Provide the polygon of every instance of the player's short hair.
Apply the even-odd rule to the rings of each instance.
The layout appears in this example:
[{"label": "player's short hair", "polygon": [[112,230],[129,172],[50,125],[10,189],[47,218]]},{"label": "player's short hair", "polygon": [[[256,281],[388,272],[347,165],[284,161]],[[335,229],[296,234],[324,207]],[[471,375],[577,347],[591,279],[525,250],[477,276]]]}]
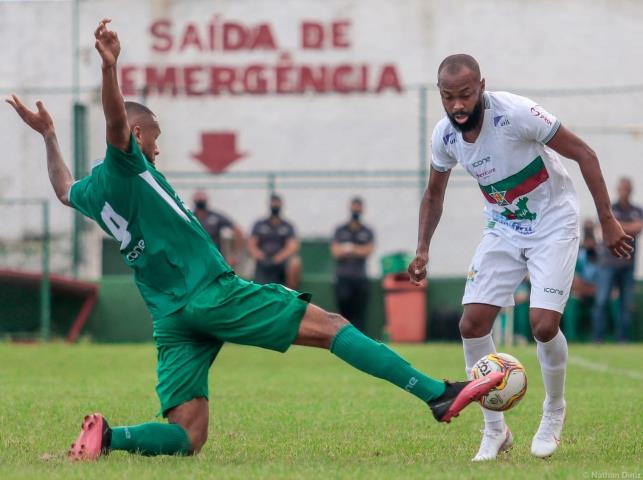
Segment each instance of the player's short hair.
[{"label": "player's short hair", "polygon": [[281,196],[275,193],[271,193],[270,197],[270,201],[280,201],[281,203],[282,199]]},{"label": "player's short hair", "polygon": [[351,198],[351,204],[356,204],[363,205],[363,200],[362,198],[358,196],[355,196]]},{"label": "player's short hair", "polygon": [[155,114],[147,107],[139,103],[131,101],[125,101],[124,103],[128,119],[132,124],[132,120],[144,117],[149,118],[155,117]]},{"label": "player's short hair", "polygon": [[470,70],[479,78],[481,77],[480,68],[478,62],[471,56],[467,54],[455,54],[447,57],[440,63],[438,70],[438,81],[441,72],[444,70],[451,75],[457,74],[462,68],[467,68]]}]

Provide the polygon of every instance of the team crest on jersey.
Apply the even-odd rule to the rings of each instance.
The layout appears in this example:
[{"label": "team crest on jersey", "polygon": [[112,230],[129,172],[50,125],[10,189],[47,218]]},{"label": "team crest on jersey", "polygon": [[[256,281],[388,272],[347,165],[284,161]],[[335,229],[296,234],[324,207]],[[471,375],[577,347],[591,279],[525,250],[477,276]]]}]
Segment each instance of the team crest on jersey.
[{"label": "team crest on jersey", "polygon": [[506,190],[502,191],[497,190],[492,184],[491,189],[490,193],[489,191],[489,196],[494,200],[496,204],[503,206],[505,205],[509,205],[509,203],[506,198],[506,194],[507,192]]},{"label": "team crest on jersey", "polygon": [[454,144],[456,141],[456,137],[455,133],[449,133],[443,137],[443,141],[445,146],[449,144]]},{"label": "team crest on jersey", "polygon": [[493,121],[494,125],[494,127],[501,127],[510,125],[510,121],[506,115],[499,115],[494,117]]}]

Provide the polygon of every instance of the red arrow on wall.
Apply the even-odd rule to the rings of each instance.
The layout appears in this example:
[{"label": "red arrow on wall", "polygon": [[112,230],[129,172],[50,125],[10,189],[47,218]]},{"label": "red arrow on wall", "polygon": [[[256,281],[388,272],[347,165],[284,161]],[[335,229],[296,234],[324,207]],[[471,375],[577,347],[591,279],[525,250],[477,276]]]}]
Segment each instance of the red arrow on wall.
[{"label": "red arrow on wall", "polygon": [[198,153],[193,153],[192,157],[201,163],[212,173],[221,173],[225,171],[228,166],[246,155],[246,153],[237,152],[236,137],[236,132],[201,132],[201,151]]}]

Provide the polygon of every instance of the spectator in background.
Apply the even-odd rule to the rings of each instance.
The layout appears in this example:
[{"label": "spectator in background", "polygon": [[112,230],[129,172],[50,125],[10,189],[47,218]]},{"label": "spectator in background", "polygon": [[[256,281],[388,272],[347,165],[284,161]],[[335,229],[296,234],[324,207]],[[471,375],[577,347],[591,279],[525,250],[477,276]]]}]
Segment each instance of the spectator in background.
[{"label": "spectator in background", "polygon": [[[595,303],[592,320],[593,340],[599,342],[604,339],[606,320],[606,307],[609,301],[612,288],[616,285],[619,295],[619,306],[618,313],[614,319],[616,340],[625,342],[629,339],[629,330],[633,297],[635,261],[636,249],[632,251],[630,258],[617,258],[610,255],[606,248],[602,248],[600,254]],[[611,206],[616,218],[621,224],[626,234],[634,237],[633,246],[636,247],[636,238],[643,228],[643,208],[631,204],[632,183],[629,178],[622,178],[618,185],[618,201]]]},{"label": "spectator in background", "polygon": [[336,229],[331,246],[331,252],[336,261],[336,268],[335,291],[337,303],[340,313],[352,323],[357,328],[363,332],[365,332],[367,308],[369,296],[369,285],[366,273],[366,260],[373,251],[374,247],[374,235],[371,229],[361,223],[361,217],[363,213],[363,201],[356,196],[350,203],[350,220]]},{"label": "spectator in background", "polygon": [[593,220],[587,219],[583,222],[582,238],[577,258],[570,296],[562,320],[564,333],[570,341],[578,340],[578,327],[583,317],[583,311],[589,312],[593,305],[596,292],[596,284],[599,272],[598,257],[598,248],[595,233],[596,226]]},{"label": "spectator in background", "polygon": [[[208,209],[208,198],[205,192],[201,191],[197,191],[194,195],[193,199],[194,205],[194,213],[197,218],[227,262],[233,268],[237,266],[244,248],[244,237],[241,228],[228,217],[222,213]],[[222,241],[222,231],[227,229],[231,230],[233,234],[233,246],[231,250],[223,248]]]},{"label": "spectator in background", "polygon": [[292,289],[298,289],[301,269],[301,261],[298,255],[300,246],[293,225],[281,217],[283,203],[280,196],[273,193],[270,197],[270,217],[257,221],[253,227],[248,244],[249,255],[256,260],[255,282],[260,284],[275,283],[282,284]]}]

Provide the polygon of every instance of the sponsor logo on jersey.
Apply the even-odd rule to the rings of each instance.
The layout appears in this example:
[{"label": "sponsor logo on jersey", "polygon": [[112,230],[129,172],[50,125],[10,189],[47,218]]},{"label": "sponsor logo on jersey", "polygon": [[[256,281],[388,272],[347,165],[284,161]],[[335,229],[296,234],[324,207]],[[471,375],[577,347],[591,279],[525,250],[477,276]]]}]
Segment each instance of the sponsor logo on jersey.
[{"label": "sponsor logo on jersey", "polygon": [[486,163],[490,162],[491,158],[490,156],[486,156],[486,157],[472,163],[472,167],[476,168],[486,164]]},{"label": "sponsor logo on jersey", "polygon": [[532,226],[531,222],[527,223],[520,221],[515,221],[509,220],[499,213],[497,212],[491,212],[491,217],[493,222],[497,224],[503,225],[513,230],[522,235],[527,236],[536,233]]},{"label": "sponsor logo on jersey", "polygon": [[561,296],[563,295],[563,291],[559,289],[547,287],[545,287],[544,290],[545,293],[548,293],[557,294]]},{"label": "sponsor logo on jersey", "polygon": [[495,173],[496,169],[494,168],[490,168],[492,169],[481,171],[483,172],[476,173],[476,177],[479,178],[485,178],[491,175],[491,174]]},{"label": "sponsor logo on jersey", "polygon": [[[491,156],[487,156],[483,158],[472,163],[471,166],[474,168],[485,167],[491,160]],[[480,172],[475,172],[475,176],[478,178],[486,178],[492,174],[497,170],[494,168],[488,168]]]},{"label": "sponsor logo on jersey", "polygon": [[538,117],[543,120],[543,121],[546,125],[550,126],[554,123],[553,122],[545,113],[540,110],[540,105],[535,105],[537,106],[531,107],[530,111],[533,116]]},{"label": "sponsor logo on jersey", "polygon": [[131,262],[133,262],[142,254],[145,249],[145,243],[143,239],[140,239],[139,241],[134,247],[126,256],[127,260]]},{"label": "sponsor logo on jersey", "polygon": [[449,133],[443,137],[443,141],[445,146],[449,144],[455,144],[456,140],[456,136],[455,133]]},{"label": "sponsor logo on jersey", "polygon": [[498,115],[493,118],[494,127],[501,127],[510,125],[510,121],[506,115]]}]

